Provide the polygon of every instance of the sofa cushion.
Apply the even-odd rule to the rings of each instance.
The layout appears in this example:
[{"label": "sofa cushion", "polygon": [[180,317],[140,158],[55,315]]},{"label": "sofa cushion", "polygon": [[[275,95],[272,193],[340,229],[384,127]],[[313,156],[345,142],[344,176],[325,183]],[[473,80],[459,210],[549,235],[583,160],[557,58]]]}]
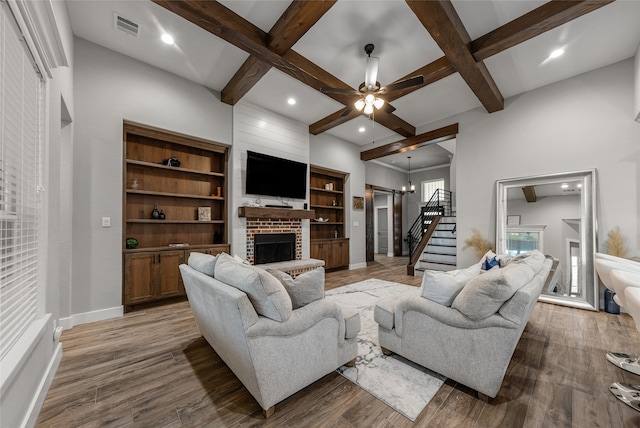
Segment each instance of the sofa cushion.
[{"label": "sofa cushion", "polygon": [[227,254],[223,253],[218,256],[215,266],[215,278],[246,293],[258,314],[277,321],[286,321],[292,313],[292,302],[283,285],[271,274],[261,269],[237,261]]},{"label": "sofa cushion", "polygon": [[213,256],[208,254],[193,252],[189,256],[188,261],[188,265],[196,270],[205,274],[212,277],[214,276],[215,265],[217,260],[217,256]]},{"label": "sofa cushion", "polygon": [[288,273],[273,269],[266,269],[270,273],[281,282],[291,299],[293,310],[302,307],[314,301],[325,297],[324,283],[325,277],[325,272],[323,267],[318,268],[301,274],[294,279]]},{"label": "sofa cushion", "polygon": [[493,269],[484,274],[471,279],[453,301],[452,308],[456,309],[472,320],[478,320],[483,319],[496,313],[505,302],[512,297],[515,292],[529,282],[535,274],[534,270],[527,264],[523,263],[514,263],[508,265],[501,269]]},{"label": "sofa cushion", "polygon": [[468,268],[464,269],[445,272],[439,271],[433,271],[429,270],[425,271],[422,282],[421,295],[425,298],[446,306],[450,306],[455,298],[469,280],[480,274],[481,265],[478,263]]}]

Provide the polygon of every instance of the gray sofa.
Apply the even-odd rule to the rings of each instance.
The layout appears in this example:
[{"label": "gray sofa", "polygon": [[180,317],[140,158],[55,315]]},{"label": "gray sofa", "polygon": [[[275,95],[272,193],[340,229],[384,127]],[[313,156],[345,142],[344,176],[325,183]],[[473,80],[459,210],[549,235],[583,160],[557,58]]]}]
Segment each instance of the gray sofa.
[{"label": "gray sofa", "polygon": [[[324,269],[298,276],[295,281],[286,274],[278,272],[271,273],[239,261],[224,253],[216,257],[192,252],[187,264],[179,265],[187,294],[199,331],[215,351],[234,373],[258,402],[267,418],[274,412],[274,405],[357,357],[357,334],[360,329],[360,318],[356,311],[341,308],[335,302],[324,298]],[[305,291],[301,284],[310,276],[316,290]],[[281,280],[293,288],[294,303]],[[274,275],[282,275],[279,281]]]},{"label": "gray sofa", "polygon": [[449,306],[424,298],[421,288],[410,293],[383,299],[374,308],[374,318],[379,324],[378,334],[381,346],[423,366],[476,390],[481,395],[492,398],[497,395],[513,353],[553,264],[553,260],[536,251],[525,257],[515,258],[504,267],[473,276],[462,288]]}]

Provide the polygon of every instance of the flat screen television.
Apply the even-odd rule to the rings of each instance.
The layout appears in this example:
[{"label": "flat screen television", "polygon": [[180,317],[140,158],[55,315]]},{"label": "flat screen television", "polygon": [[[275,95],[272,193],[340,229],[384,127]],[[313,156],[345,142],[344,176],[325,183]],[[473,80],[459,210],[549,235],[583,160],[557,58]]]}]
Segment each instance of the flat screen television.
[{"label": "flat screen television", "polygon": [[246,185],[245,190],[247,194],[254,195],[272,196],[285,198],[298,199],[306,199],[307,171],[307,164],[250,151],[248,151],[246,170]]}]

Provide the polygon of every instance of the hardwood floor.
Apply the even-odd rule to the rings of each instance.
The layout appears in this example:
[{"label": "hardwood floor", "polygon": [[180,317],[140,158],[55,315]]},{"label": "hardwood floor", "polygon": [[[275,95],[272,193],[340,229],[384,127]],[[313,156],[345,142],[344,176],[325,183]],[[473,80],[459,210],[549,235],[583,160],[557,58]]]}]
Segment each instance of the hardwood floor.
[{"label": "hardwood floor", "polygon": [[[332,373],[277,405],[274,416],[264,421],[259,405],[199,334],[187,301],[127,314],[121,318],[78,326],[62,333],[63,357],[37,422],[40,427],[293,427],[640,427],[640,414],[614,398],[607,388],[613,380],[640,384],[640,377],[617,368],[605,360],[606,351],[640,352],[640,334],[630,316],[585,311],[538,303],[517,347],[498,396],[488,403],[479,400],[472,390],[448,380],[414,423],[336,373]],[[327,273],[326,280],[328,289],[374,277],[418,286],[421,279],[405,275],[405,258],[378,257],[365,269]]]}]

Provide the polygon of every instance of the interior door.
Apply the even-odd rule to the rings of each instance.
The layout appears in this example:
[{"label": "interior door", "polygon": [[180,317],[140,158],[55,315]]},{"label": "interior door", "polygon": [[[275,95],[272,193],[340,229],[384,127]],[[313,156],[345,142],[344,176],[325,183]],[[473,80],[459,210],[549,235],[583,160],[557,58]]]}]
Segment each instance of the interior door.
[{"label": "interior door", "polygon": [[385,254],[385,256],[388,252],[388,208],[378,208],[378,229],[377,233],[378,243],[378,253]]}]

